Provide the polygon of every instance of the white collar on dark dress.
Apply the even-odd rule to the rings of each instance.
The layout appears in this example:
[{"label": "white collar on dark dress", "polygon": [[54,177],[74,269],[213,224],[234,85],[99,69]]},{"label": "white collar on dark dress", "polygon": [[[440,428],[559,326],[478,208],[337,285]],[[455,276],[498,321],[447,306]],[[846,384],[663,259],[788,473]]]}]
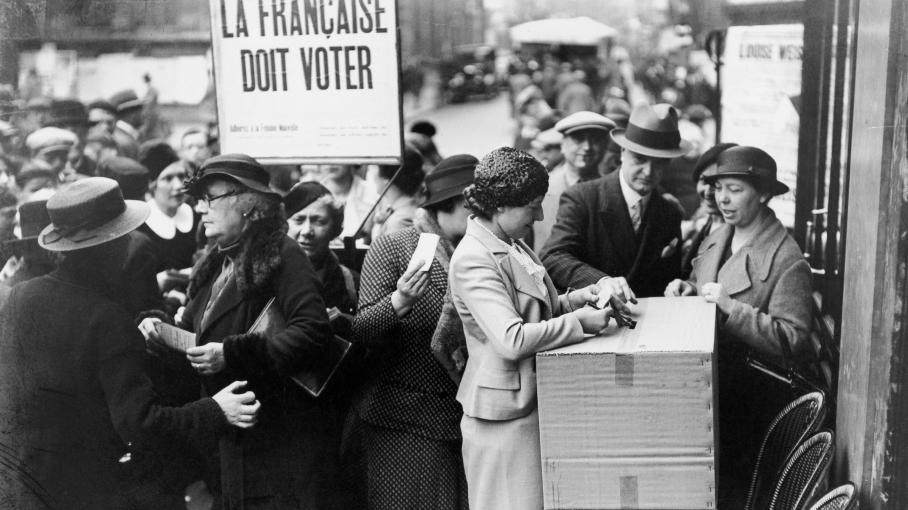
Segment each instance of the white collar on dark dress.
[{"label": "white collar on dark dress", "polygon": [[163,239],[173,239],[178,231],[182,233],[187,233],[191,231],[193,227],[194,220],[192,208],[187,204],[184,203],[179,206],[175,215],[171,217],[165,214],[158,206],[154,200],[148,200],[150,211],[149,216],[145,223],[157,235]]}]

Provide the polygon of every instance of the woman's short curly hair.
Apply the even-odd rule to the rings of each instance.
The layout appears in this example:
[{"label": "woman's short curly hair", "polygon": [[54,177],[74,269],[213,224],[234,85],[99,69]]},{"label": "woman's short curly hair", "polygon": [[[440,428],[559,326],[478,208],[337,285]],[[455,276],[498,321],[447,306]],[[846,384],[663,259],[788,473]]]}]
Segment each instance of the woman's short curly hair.
[{"label": "woman's short curly hair", "polygon": [[508,147],[502,147],[492,151],[482,158],[475,169],[473,183],[464,190],[465,206],[479,216],[490,218],[498,207],[518,207],[526,205],[548,192],[548,175],[543,165],[535,158],[526,152]]}]

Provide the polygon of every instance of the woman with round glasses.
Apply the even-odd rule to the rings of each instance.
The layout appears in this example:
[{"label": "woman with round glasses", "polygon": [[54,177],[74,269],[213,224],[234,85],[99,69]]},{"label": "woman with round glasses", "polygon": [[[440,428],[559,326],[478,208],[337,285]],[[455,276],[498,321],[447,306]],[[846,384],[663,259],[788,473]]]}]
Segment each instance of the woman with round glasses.
[{"label": "woman with round glasses", "polygon": [[[311,509],[336,508],[337,458],[340,430],[339,415],[332,401],[315,398],[294,383],[290,376],[319,363],[332,333],[312,265],[299,244],[285,235],[286,226],[280,195],[269,189],[269,174],[255,159],[241,154],[227,154],[207,159],[188,189],[198,197],[204,235],[214,244],[194,267],[189,284],[189,301],[178,325],[196,334],[196,346],[188,349],[182,366],[195,371],[209,395],[233,379],[245,380],[262,403],[256,426],[220,440],[217,457],[208,459],[220,467],[220,479],[212,482],[224,508]],[[287,324],[283,330],[271,333],[247,333],[271,298]],[[142,323],[147,335],[155,337],[152,320]]]}]

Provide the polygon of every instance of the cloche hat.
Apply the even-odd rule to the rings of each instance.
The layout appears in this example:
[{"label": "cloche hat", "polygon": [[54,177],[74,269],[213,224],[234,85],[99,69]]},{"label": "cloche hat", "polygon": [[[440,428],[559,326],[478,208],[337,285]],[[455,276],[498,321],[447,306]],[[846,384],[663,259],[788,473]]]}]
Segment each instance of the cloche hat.
[{"label": "cloche hat", "polygon": [[191,194],[197,196],[200,192],[199,186],[206,179],[213,176],[219,176],[236,181],[254,191],[279,197],[282,195],[269,187],[270,175],[260,163],[248,155],[236,153],[215,156],[204,161],[195,176],[187,182],[187,191]]},{"label": "cloche hat", "polygon": [[681,138],[678,126],[679,115],[676,109],[670,105],[662,103],[654,105],[640,104],[633,109],[628,120],[628,125],[626,129],[613,129],[610,134],[613,140],[620,146],[635,153],[650,157],[663,158],[673,158],[689,153],[693,144]]},{"label": "cloche hat", "polygon": [[56,193],[47,200],[46,207],[51,223],[41,231],[38,240],[40,246],[50,251],[65,252],[99,245],[121,237],[143,224],[149,215],[149,206],[144,202],[133,200],[124,200],[120,187],[113,179],[102,177],[89,177],[74,182]]},{"label": "cloche hat", "polygon": [[470,154],[458,154],[446,158],[439,162],[429,173],[424,180],[427,198],[422,207],[432,206],[453,197],[462,195],[465,188],[474,182],[474,171],[479,160]]},{"label": "cloche hat", "polygon": [[723,177],[743,177],[753,179],[759,182],[773,195],[783,194],[789,191],[789,187],[777,179],[777,166],[775,160],[767,153],[759,148],[747,146],[731,147],[718,155],[716,172],[706,177],[707,182],[711,183]]}]

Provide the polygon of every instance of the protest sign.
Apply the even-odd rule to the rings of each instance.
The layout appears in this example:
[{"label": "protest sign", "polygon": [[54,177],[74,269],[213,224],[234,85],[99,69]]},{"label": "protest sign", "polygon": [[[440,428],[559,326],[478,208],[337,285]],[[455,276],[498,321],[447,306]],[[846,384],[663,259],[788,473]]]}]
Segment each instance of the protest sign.
[{"label": "protest sign", "polygon": [[774,158],[778,167],[778,179],[792,190],[772,199],[770,203],[780,221],[789,228],[794,224],[800,114],[800,104],[803,40],[803,25],[772,25],[731,27],[727,33],[722,74],[722,140],[762,148]]},{"label": "protest sign", "polygon": [[402,120],[399,89],[399,53],[396,0],[210,0],[212,41],[221,151],[247,153],[265,163],[399,163],[402,144]]}]

